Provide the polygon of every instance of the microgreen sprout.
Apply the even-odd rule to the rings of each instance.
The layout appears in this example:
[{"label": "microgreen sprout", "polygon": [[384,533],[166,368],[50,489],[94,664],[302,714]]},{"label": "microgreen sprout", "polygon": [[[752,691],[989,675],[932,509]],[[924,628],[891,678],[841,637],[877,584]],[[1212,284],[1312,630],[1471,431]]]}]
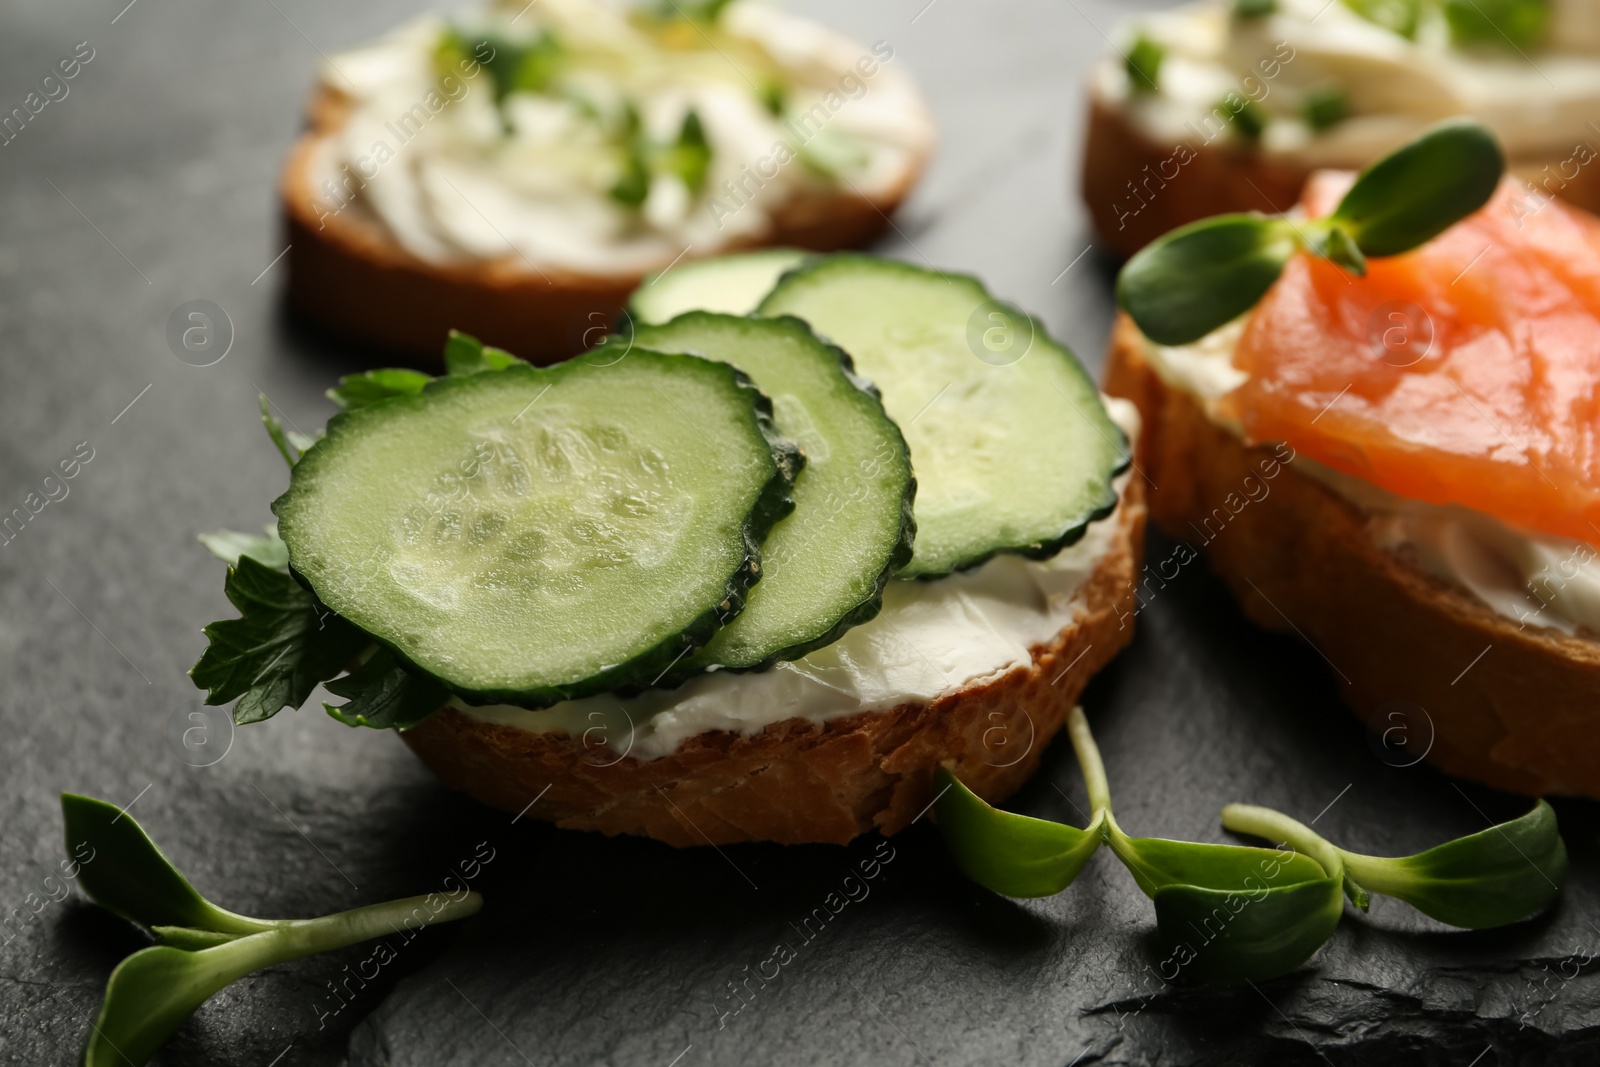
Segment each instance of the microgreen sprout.
[{"label": "microgreen sprout", "polygon": [[1552,807],[1541,799],[1530,813],[1407,857],[1373,857],[1341,850],[1291,818],[1268,809],[1234,803],[1222,809],[1222,824],[1233,832],[1284,841],[1298,851],[1334,852],[1344,867],[1346,891],[1352,902],[1365,911],[1369,892],[1395,897],[1447,925],[1471,929],[1492,928],[1527,919],[1548,907],[1559,894],[1567,868],[1567,854]]},{"label": "microgreen sprout", "polygon": [[139,1067],[209,998],[235,980],[264,967],[324,952],[405,929],[465,918],[479,911],[483,900],[476,892],[434,893],[360,908],[308,920],[261,920],[229,912],[207,901],[167,859],[133,818],[112,804],[85,796],[61,795],[68,851],[87,842],[94,860],[82,866],[78,881],[97,904],[148,929],[158,942],[124,959],[111,974],[101,1008],[89,1031],[83,1059],[84,1067]]},{"label": "microgreen sprout", "polygon": [[1298,968],[1331,937],[1342,915],[1344,895],[1365,910],[1371,892],[1394,896],[1447,924],[1478,929],[1520,921],[1548,907],[1558,893],[1566,872],[1566,854],[1552,809],[1542,801],[1526,816],[1409,857],[1383,859],[1344,851],[1282,813],[1254,806],[1229,805],[1222,814],[1226,829],[1283,843],[1276,849],[1131,837],[1122,830],[1113,812],[1104,766],[1081,708],[1073,709],[1066,727],[1086,782],[1092,813],[1086,829],[1001,811],[987,804],[941,767],[936,819],[954,859],[968,877],[999,894],[1017,897],[1051,896],[1072,883],[1102,842],[1120,859],[1155,907],[1158,932],[1170,951],[1162,975],[1222,984],[1270,979]]},{"label": "microgreen sprout", "polygon": [[1363,171],[1330,216],[1300,221],[1254,213],[1227,214],[1205,219],[1171,231],[1132,256],[1117,281],[1117,301],[1149,339],[1162,345],[1191,343],[1253,307],[1277,279],[1291,258],[1304,250],[1324,258],[1355,275],[1365,274],[1367,258],[1397,255],[1416,248],[1483,206],[1493,193],[1505,168],[1505,159],[1493,136],[1481,125],[1465,118],[1441,122]]}]

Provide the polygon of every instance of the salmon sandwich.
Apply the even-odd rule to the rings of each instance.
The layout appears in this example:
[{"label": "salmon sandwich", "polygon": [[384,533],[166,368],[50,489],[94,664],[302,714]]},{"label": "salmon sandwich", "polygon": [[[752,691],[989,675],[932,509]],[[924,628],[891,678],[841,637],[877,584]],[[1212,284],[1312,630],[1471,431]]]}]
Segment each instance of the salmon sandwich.
[{"label": "salmon sandwich", "polygon": [[1197,222],[1162,238],[1131,259],[1118,282],[1122,315],[1112,338],[1107,390],[1135,401],[1145,418],[1140,458],[1153,483],[1151,512],[1167,531],[1202,547],[1252,620],[1305,636],[1329,663],[1341,693],[1375,730],[1389,738],[1408,733],[1407,758],[1426,758],[1451,774],[1526,793],[1600,794],[1600,414],[1600,219],[1555,200],[1527,213],[1520,182],[1501,178],[1503,156],[1484,128],[1458,120],[1436,127],[1362,173],[1319,172],[1291,217],[1233,215]]}]

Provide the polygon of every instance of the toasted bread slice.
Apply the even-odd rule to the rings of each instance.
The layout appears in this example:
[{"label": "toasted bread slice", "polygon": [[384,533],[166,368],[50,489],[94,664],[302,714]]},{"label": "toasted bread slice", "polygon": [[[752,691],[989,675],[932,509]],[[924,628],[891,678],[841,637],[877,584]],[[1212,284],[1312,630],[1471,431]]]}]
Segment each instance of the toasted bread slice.
[{"label": "toasted bread slice", "polygon": [[[1166,532],[1200,546],[1250,618],[1268,629],[1300,631],[1333,666],[1337,690],[1370,727],[1381,732],[1396,726],[1387,713],[1397,707],[1408,707],[1406,760],[1426,749],[1426,760],[1450,774],[1524,794],[1600,795],[1600,642],[1516,624],[1463,590],[1433,578],[1374,540],[1367,513],[1267,447],[1252,447],[1211,419],[1194,395],[1165,383],[1145,357],[1142,336],[1129,318],[1120,315],[1111,342],[1105,391],[1134,401],[1144,419],[1137,459],[1156,487],[1149,499],[1151,514]],[[1268,484],[1271,491],[1233,510],[1251,484]]]},{"label": "toasted bread slice", "polygon": [[844,843],[869,829],[891,835],[915,821],[934,799],[933,770],[944,764],[981,797],[998,804],[1035,772],[1041,755],[1092,676],[1131,640],[1135,575],[1142,555],[1145,514],[1142,483],[1128,478],[1118,510],[1106,522],[1116,523],[1111,547],[1079,590],[1076,620],[1053,639],[1032,648],[1032,664],[950,690],[930,702],[863,712],[819,724],[798,719],[779,722],[749,736],[719,731],[693,736],[669,755],[653,760],[614,757],[565,734],[537,733],[483,721],[447,708],[401,736],[445,784],[506,811],[527,813],[567,828],[644,835],[678,846],[754,841]]},{"label": "toasted bread slice", "polygon": [[[671,266],[665,259],[649,271],[599,275],[536,267],[519,257],[448,264],[425,261],[396,242],[380,218],[357,201],[335,215],[318,209],[324,195],[316,186],[317,160],[350,114],[350,100],[325,86],[317,91],[308,110],[308,128],[291,149],[278,188],[287,236],[288,298],[295,311],[329,331],[409,356],[438,361],[449,329],[459,329],[534,362],[549,363],[592,347],[622,311],[628,296],[650,272]],[[821,252],[857,247],[876,239],[890,224],[889,218],[917,182],[933,148],[931,140],[880,196],[867,198],[841,191],[791,198],[773,218],[771,230],[758,240],[704,250],[716,254],[763,246],[788,246]]]},{"label": "toasted bread slice", "polygon": [[[1268,157],[1224,133],[1210,143],[1159,143],[1133,124],[1126,110],[1090,91],[1081,193],[1102,246],[1124,259],[1167,231],[1202,218],[1229,212],[1258,211],[1271,214],[1284,212],[1296,205],[1313,168],[1287,159]],[[1532,197],[1556,196],[1592,212],[1600,213],[1600,167],[1571,168],[1572,160],[1558,157],[1511,159],[1509,169],[1532,184]]]}]

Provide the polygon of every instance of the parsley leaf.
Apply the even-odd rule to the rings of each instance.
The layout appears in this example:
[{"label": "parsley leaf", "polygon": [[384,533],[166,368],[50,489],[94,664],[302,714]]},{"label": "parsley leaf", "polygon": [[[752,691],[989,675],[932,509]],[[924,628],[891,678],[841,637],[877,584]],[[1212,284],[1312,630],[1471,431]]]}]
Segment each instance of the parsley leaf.
[{"label": "parsley leaf", "polygon": [[367,661],[349,675],[327,684],[329,692],[347,699],[344,705],[323,704],[331,717],[351,727],[364,726],[380,729],[409,729],[440,709],[450,697],[450,691],[435,679],[414,674],[404,669],[388,649],[379,647]]},{"label": "parsley leaf", "polygon": [[248,556],[269,567],[279,570],[286,570],[288,566],[288,548],[279,536],[275,522],[264,527],[266,535],[262,536],[226,530],[199,534],[198,538],[211,553],[234,567],[241,556]]},{"label": "parsley leaf", "polygon": [[291,469],[299,459],[299,452],[293,448],[280,421],[272,413],[270,403],[266,395],[263,393],[258,395],[259,404],[263,423],[269,436]]},{"label": "parsley leaf", "polygon": [[327,391],[327,396],[343,410],[352,410],[394,397],[416,395],[434,378],[420,371],[402,368],[386,368],[341,377],[337,386]]},{"label": "parsley leaf", "polygon": [[473,336],[452,329],[445,346],[444,355],[448,375],[459,376],[502,370],[521,362],[517,357],[502,349],[484,345]]},{"label": "parsley leaf", "polygon": [[237,724],[267,720],[284,707],[301,707],[316,685],[335,676],[371,643],[368,635],[327,609],[287,571],[274,568],[243,554],[228,575],[224,592],[242,617],[210,623],[203,631],[211,643],[190,673],[196,685],[208,691],[207,704],[218,705],[237,699],[232,716]]}]

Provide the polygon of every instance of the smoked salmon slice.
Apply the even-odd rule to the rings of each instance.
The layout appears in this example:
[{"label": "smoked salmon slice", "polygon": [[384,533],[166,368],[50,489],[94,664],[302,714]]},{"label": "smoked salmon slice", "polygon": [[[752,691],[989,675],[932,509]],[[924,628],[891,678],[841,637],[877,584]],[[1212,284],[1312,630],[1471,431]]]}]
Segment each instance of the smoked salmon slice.
[{"label": "smoked salmon slice", "polygon": [[[1250,377],[1223,401],[1251,442],[1286,441],[1301,454],[1409,499],[1482,511],[1519,528],[1600,544],[1600,219],[1539,194],[1508,176],[1485,207],[1411,254],[1370,261],[1367,276],[1358,278],[1309,253],[1297,256],[1252,313],[1234,353],[1234,364]],[[1302,203],[1310,218],[1331,212],[1354,176],[1330,172],[1313,178]]]}]

